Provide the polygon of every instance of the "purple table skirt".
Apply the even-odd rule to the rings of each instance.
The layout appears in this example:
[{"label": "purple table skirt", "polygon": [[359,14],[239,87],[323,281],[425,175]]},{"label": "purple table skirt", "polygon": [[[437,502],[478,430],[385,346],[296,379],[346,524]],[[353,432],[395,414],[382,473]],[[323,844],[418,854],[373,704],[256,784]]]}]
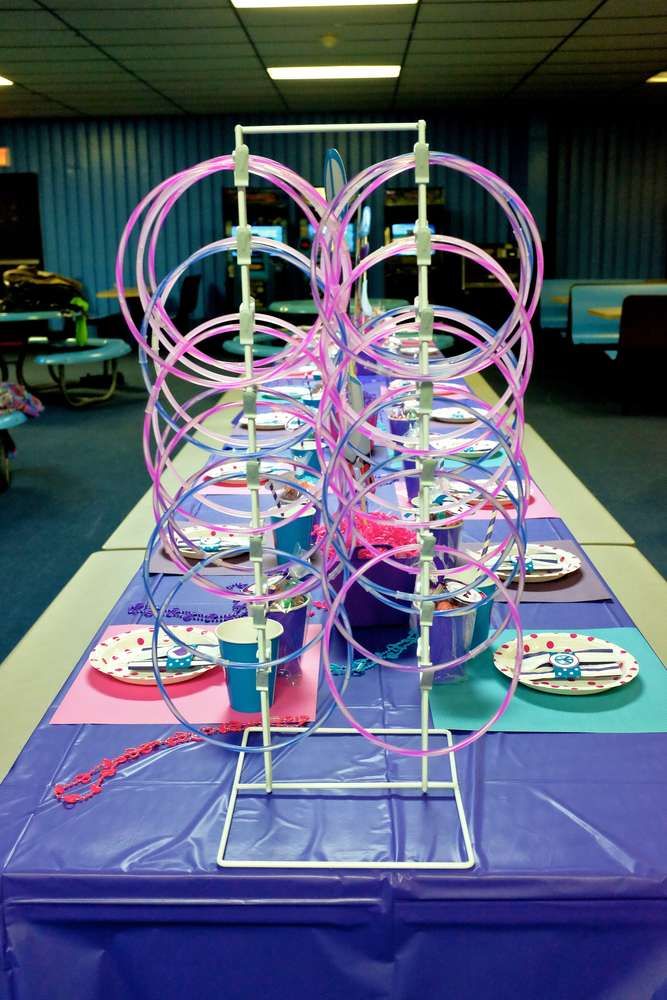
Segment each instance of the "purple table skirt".
[{"label": "purple table skirt", "polygon": [[[490,734],[456,758],[479,863],[471,872],[311,871],[219,871],[215,860],[236,758],[207,744],[183,747],[134,763],[108,782],[101,796],[68,810],[52,798],[53,785],[130,746],[167,734],[174,726],[49,726],[50,709],[0,788],[0,847],[3,920],[0,924],[0,999],[5,1000],[180,1000],[184,994],[242,996],[253,993],[280,1000],[298,991],[319,1000],[338,1000],[342,994],[366,1000],[409,1000],[416,995],[482,1000],[583,997],[589,1000],[665,1000],[667,996],[667,928],[665,837],[666,741],[663,735]],[[391,851],[457,853],[462,845],[450,802],[384,794],[381,798],[283,797],[244,799],[236,817],[229,852],[236,857],[345,857],[357,846],[366,858],[384,860]],[[390,757],[355,737],[349,753],[316,736],[276,760],[281,776],[330,776],[333,768],[348,777],[413,777],[416,765],[405,758]],[[347,702],[367,725],[417,726],[415,680],[403,672],[377,669],[350,681]],[[521,608],[527,628],[632,625],[629,617],[615,600],[583,604],[531,604]],[[137,576],[109,615],[108,624],[142,620],[143,587]],[[180,611],[221,612],[206,594],[190,583],[176,599]],[[562,521],[529,521],[529,538],[571,538]],[[393,637],[369,629],[369,644],[381,647]],[[442,759],[432,764],[433,777],[446,777],[449,766]],[[174,586],[172,577],[159,581],[162,594]],[[252,760],[243,777],[258,772]]]}]

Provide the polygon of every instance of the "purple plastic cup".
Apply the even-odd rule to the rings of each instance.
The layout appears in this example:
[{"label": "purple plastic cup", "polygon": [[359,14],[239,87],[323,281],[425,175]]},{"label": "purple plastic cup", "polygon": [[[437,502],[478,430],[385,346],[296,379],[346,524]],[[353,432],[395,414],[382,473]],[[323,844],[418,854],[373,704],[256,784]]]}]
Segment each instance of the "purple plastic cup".
[{"label": "purple plastic cup", "polygon": [[[465,591],[466,599],[456,600],[448,597],[445,593],[438,603],[445,602],[451,605],[451,609],[461,609],[463,613],[456,615],[447,614],[446,610],[434,612],[432,625],[430,631],[430,655],[432,663],[447,663],[467,653],[473,646],[473,640],[477,615],[477,604],[483,600],[484,595],[476,590]],[[452,668],[444,668],[434,672],[433,684],[446,684],[464,681],[466,674],[466,664],[462,663]],[[452,581],[452,589],[461,589],[461,583]]]},{"label": "purple plastic cup", "polygon": [[[357,581],[351,586],[346,595],[344,604],[352,628],[359,627],[388,626],[404,626],[407,630],[409,623],[409,607],[404,611],[387,605],[380,597],[370,593]],[[387,563],[379,562],[363,574],[364,578],[391,591],[413,593],[416,576],[405,569]],[[359,555],[364,547],[357,547],[352,555],[351,562],[353,570],[357,570],[371,558]],[[343,581],[342,571],[333,582],[334,589],[339,591]],[[388,598],[392,595],[381,595]]]},{"label": "purple plastic cup", "polygon": [[[282,658],[292,652],[301,648],[304,639],[307,615],[310,605],[310,597],[306,595],[303,603],[297,607],[281,610],[275,610],[270,606],[267,617],[278,622],[283,628],[283,634],[279,637],[278,658]],[[300,657],[297,656],[278,665],[277,671],[279,676],[288,678],[292,681],[301,676],[302,672]]]}]

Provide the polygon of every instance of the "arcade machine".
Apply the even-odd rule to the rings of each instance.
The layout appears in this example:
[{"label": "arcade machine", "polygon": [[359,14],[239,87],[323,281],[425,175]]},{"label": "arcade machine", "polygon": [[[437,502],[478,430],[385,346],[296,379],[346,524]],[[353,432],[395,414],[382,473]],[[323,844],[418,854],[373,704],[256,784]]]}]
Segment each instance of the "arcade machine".
[{"label": "arcade machine", "polygon": [[[385,195],[384,206],[385,244],[413,234],[418,209],[417,202],[417,186],[403,188],[388,188]],[[417,273],[417,265],[414,253],[407,251],[387,260],[384,267],[384,295],[388,298],[399,298],[411,300]],[[443,187],[432,187],[428,193],[428,205],[429,227],[432,233],[442,233],[446,231],[448,214],[445,208],[445,196]],[[434,280],[438,287],[442,286],[449,261],[438,260],[433,272]],[[454,284],[455,278],[451,277],[447,284]],[[437,258],[447,257],[451,255],[441,254]]]}]

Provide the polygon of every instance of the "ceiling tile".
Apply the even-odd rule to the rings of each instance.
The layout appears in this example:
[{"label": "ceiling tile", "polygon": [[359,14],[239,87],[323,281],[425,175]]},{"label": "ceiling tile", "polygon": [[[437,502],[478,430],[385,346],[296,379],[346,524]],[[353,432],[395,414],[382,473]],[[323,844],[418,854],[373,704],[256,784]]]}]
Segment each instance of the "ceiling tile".
[{"label": "ceiling tile", "polygon": [[[172,9],[171,5],[165,0],[49,0],[49,6],[60,12],[75,10],[112,10],[120,13],[126,11],[133,11],[137,9],[152,8]],[[230,0],[179,0],[178,8],[200,8],[231,9]]]},{"label": "ceiling tile", "polygon": [[251,68],[243,67],[234,68],[223,65],[214,71],[210,68],[204,68],[188,69],[186,74],[182,73],[177,65],[167,64],[159,69],[148,69],[144,67],[140,75],[142,79],[159,87],[166,82],[176,83],[182,88],[196,87],[205,84],[226,86],[237,81],[244,84],[250,84],[254,82],[268,81],[268,77],[260,66]]},{"label": "ceiling tile", "polygon": [[481,39],[462,39],[445,37],[440,33],[432,31],[418,38],[413,38],[410,45],[410,49],[415,51],[436,50],[445,56],[450,53],[467,54],[471,57],[484,54],[494,53],[502,56],[513,53],[527,53],[538,56],[547,53],[554,45],[554,38],[530,38],[514,37],[510,38],[488,37]]},{"label": "ceiling tile", "polygon": [[414,18],[414,7],[410,5],[397,5],[372,8],[363,6],[342,8],[328,7],[309,9],[298,8],[290,9],[247,9],[239,11],[240,19],[254,37],[257,30],[272,30],[291,35],[293,29],[307,28],[322,33],[354,28],[358,25],[375,24],[376,36],[383,36],[386,27],[393,26],[409,28]]},{"label": "ceiling tile", "polygon": [[622,0],[607,0],[601,8],[595,15],[596,18],[624,17],[629,16],[635,17],[639,13],[644,16],[651,15],[664,15],[666,8],[664,0]]},{"label": "ceiling tile", "polygon": [[401,63],[405,48],[405,41],[389,42],[384,40],[370,41],[360,41],[348,40],[331,49],[326,49],[320,45],[315,49],[312,44],[303,42],[299,43],[261,43],[257,45],[258,52],[267,65],[294,65],[303,64],[314,65],[343,64],[349,61],[369,64],[378,63]]},{"label": "ceiling tile", "polygon": [[28,72],[23,71],[16,73],[13,78],[15,83],[24,86],[37,89],[48,90],[56,86],[83,86],[96,83],[110,85],[133,79],[132,75],[125,71],[109,63],[109,69],[90,71],[85,74],[56,74],[36,71]]},{"label": "ceiling tile", "polygon": [[585,34],[581,31],[567,41],[566,45],[570,50],[611,49],[619,53],[627,49],[631,50],[664,48],[667,44],[667,32],[657,33],[647,32],[624,37],[620,37],[615,34],[593,36],[589,34]]},{"label": "ceiling tile", "polygon": [[667,58],[667,44],[662,48],[640,49],[624,49],[620,55],[616,48],[608,49],[576,49],[568,43],[550,57],[549,63],[556,64],[584,64],[588,65],[598,63],[634,65]]},{"label": "ceiling tile", "polygon": [[109,95],[106,99],[92,99],[80,98],[76,100],[75,105],[76,109],[83,114],[104,116],[150,114],[178,114],[179,110],[170,102],[162,99],[156,95],[143,99],[117,99]]},{"label": "ceiling tile", "polygon": [[296,42],[303,42],[319,46],[322,35],[328,33],[334,33],[341,42],[349,39],[358,41],[363,40],[375,41],[379,39],[390,41],[406,41],[409,35],[409,25],[385,25],[379,26],[372,22],[362,22],[353,26],[349,25],[344,25],[337,27],[295,25],[290,27],[288,31],[280,32],[275,27],[267,28],[252,28],[251,37],[256,44],[270,44],[285,39]]},{"label": "ceiling tile", "polygon": [[576,28],[580,22],[575,20],[544,20],[526,19],[518,21],[445,22],[441,25],[436,25],[432,22],[423,21],[420,16],[415,26],[413,38],[421,39],[430,38],[469,39],[492,38],[498,40],[520,38],[560,38]]},{"label": "ceiling tile", "polygon": [[482,0],[472,3],[452,2],[422,3],[419,12],[419,21],[438,22],[468,22],[522,20],[547,20],[580,19],[589,15],[591,8],[591,0],[549,0],[522,2],[515,0]]},{"label": "ceiling tile", "polygon": [[6,9],[9,7],[14,8],[14,0],[9,0],[7,6],[0,5],[0,31],[2,35],[8,30],[20,31],[24,36],[35,31],[67,30],[60,20],[49,12],[39,8],[31,10]]},{"label": "ceiling tile", "polygon": [[[190,61],[193,56],[193,50],[185,46],[164,45],[166,46],[154,46],[147,52],[140,46],[106,46],[105,51],[117,58],[124,64],[131,67],[136,71],[140,71],[143,66],[176,62],[184,57]],[[197,52],[202,60],[207,60],[214,66],[223,64],[227,67],[236,66],[242,67],[247,62],[251,65],[260,65],[252,46],[245,39],[243,42],[225,46],[215,44],[198,47]]]},{"label": "ceiling tile", "polygon": [[507,66],[516,65],[520,66],[531,65],[539,59],[543,53],[535,53],[515,52],[505,53],[501,51],[480,53],[468,50],[462,52],[450,51],[443,53],[439,45],[423,42],[410,44],[409,58],[422,60],[426,65],[436,63],[447,65]]},{"label": "ceiling tile", "polygon": [[12,48],[17,49],[42,47],[47,48],[65,46],[86,48],[87,43],[73,32],[66,30],[49,30],[37,29],[28,31],[16,30],[5,30],[3,26],[0,30],[0,45],[3,49]]},{"label": "ceiling tile", "polygon": [[[6,47],[2,44],[0,48],[0,66],[14,66],[37,61],[55,63],[69,63],[73,61],[87,61],[95,54],[95,50],[84,44],[74,47],[69,46],[37,47]],[[0,45],[3,40],[0,34]]]},{"label": "ceiling tile", "polygon": [[577,34],[582,37],[587,36],[613,35],[625,37],[638,35],[649,38],[657,33],[667,33],[667,15],[665,16],[645,17],[593,18],[583,24]]},{"label": "ceiling tile", "polygon": [[216,44],[222,47],[245,41],[246,37],[241,29],[237,26],[232,28],[192,29],[172,28],[125,30],[124,28],[88,31],[85,36],[95,44],[107,48],[114,46],[126,46],[150,48],[161,45],[180,46],[187,46],[194,49],[201,45],[211,45]]},{"label": "ceiling tile", "polygon": [[115,30],[142,30],[159,28],[185,30],[216,28],[238,28],[238,22],[232,8],[208,7],[203,9],[163,8],[158,7],[136,10],[128,10],[121,12],[113,8],[62,12],[68,23],[87,34],[92,31]]}]

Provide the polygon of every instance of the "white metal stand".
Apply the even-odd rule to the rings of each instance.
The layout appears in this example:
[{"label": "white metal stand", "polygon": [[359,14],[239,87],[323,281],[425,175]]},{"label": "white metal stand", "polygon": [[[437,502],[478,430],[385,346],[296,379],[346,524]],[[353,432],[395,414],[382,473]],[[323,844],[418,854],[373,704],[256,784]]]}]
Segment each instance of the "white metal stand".
[{"label": "white metal stand", "polygon": [[[264,781],[241,782],[246,751],[240,752],[218,856],[220,867],[249,868],[318,868],[467,869],[476,863],[459,787],[454,753],[448,754],[451,781],[434,781],[429,775],[429,757],[421,757],[419,778],[413,781],[293,781],[274,781],[271,750],[264,751]],[[335,792],[420,790],[423,796],[436,792],[452,793],[465,847],[465,858],[424,861],[397,859],[388,862],[346,861],[271,861],[227,860],[226,853],[239,793],[272,794],[283,792]],[[429,181],[429,151],[424,120],[418,122],[249,126],[235,126],[234,175],[238,203],[237,262],[241,272],[240,341],[244,348],[245,373],[249,380],[252,374],[256,306],[250,294],[251,232],[247,216],[246,191],[249,184],[249,149],[243,138],[248,135],[291,133],[394,131],[416,132],[414,176],[418,192],[418,216],[415,227],[418,286],[415,308],[418,322],[420,376],[427,380],[429,369],[428,350],[433,341],[433,309],[428,300],[428,276],[432,251],[427,216],[427,189]],[[450,747],[453,742],[450,731],[429,729],[429,694],[432,683],[430,640],[434,601],[419,601],[419,637],[417,654],[420,671],[420,729],[375,729],[370,731],[380,735],[419,735],[421,749],[428,752],[431,735],[445,737]],[[260,694],[262,725],[244,730],[242,748],[247,747],[250,733],[261,732],[264,747],[271,743],[271,733],[297,733],[304,730],[284,728],[271,729],[267,670],[261,665],[270,659],[266,636],[266,604],[257,604],[250,609],[257,632],[258,655],[257,688]],[[430,530],[419,530],[420,568],[417,591],[422,598],[430,597],[430,575],[435,537]],[[421,451],[428,451],[433,397],[433,381],[420,381],[418,409]],[[418,463],[420,476],[419,507],[421,521],[428,524],[436,461],[424,458]],[[247,479],[251,502],[251,525],[254,530],[261,527],[259,460],[247,462]],[[247,421],[249,450],[256,453],[258,440],[256,426],[257,386],[251,386],[243,392],[243,408]],[[256,594],[266,594],[261,534],[250,539],[250,559],[253,564]],[[321,728],[312,735],[319,738],[358,734],[354,728]]]},{"label": "white metal stand", "polygon": [[[451,779],[447,781],[428,780],[428,801],[436,801],[443,797],[453,798],[455,804],[464,847],[464,857],[424,860],[396,859],[384,861],[348,860],[303,860],[277,859],[267,860],[229,859],[226,855],[239,795],[246,793],[259,796],[266,792],[266,781],[244,782],[241,777],[247,753],[242,749],[239,755],[220,843],[217,864],[223,868],[310,869],[464,870],[472,868],[476,862],[471,836],[462,800],[454,753],[448,754]],[[267,804],[282,792],[288,792],[292,798],[295,793],[358,791],[423,791],[422,779],[398,781],[365,780],[353,781],[281,781],[273,779],[271,799],[264,797]],[[430,736],[444,738],[450,747],[454,743],[450,730],[428,729],[425,734],[421,728],[373,728],[371,732],[380,736],[409,735],[422,737],[422,741]],[[323,728],[315,731],[309,739],[343,736],[358,735],[354,728]],[[242,748],[247,747],[250,735],[254,733],[264,734],[261,726],[247,728],[243,733]],[[303,732],[301,728],[275,727],[272,732],[288,736]]]}]

